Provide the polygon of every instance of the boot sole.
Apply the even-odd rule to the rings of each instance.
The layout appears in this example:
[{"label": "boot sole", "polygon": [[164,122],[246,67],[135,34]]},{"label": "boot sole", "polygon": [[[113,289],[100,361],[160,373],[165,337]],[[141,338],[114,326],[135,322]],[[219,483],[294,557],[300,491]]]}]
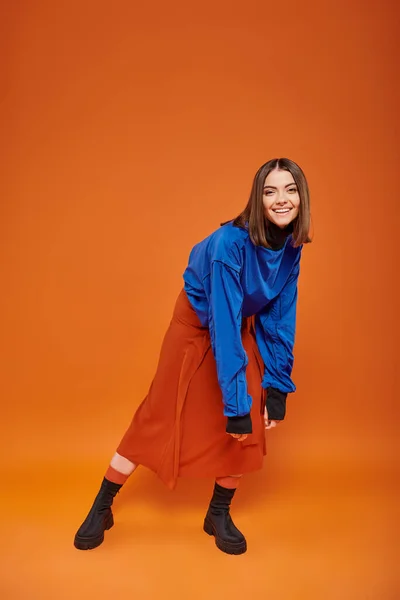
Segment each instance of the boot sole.
[{"label": "boot sole", "polygon": [[246,540],[237,544],[230,543],[225,541],[218,537],[215,529],[211,521],[206,518],[204,522],[204,526],[203,528],[206,533],[211,536],[214,536],[216,545],[222,552],[232,555],[239,555],[245,553],[247,550],[247,544]]},{"label": "boot sole", "polygon": [[[100,536],[95,537],[87,538],[76,535],[74,540],[74,544],[75,548],[82,550],[90,550],[95,548],[99,546],[103,543],[104,539],[104,532],[99,535]],[[105,524],[105,530],[109,530],[113,527],[114,523],[113,515],[111,514],[108,518]]]}]

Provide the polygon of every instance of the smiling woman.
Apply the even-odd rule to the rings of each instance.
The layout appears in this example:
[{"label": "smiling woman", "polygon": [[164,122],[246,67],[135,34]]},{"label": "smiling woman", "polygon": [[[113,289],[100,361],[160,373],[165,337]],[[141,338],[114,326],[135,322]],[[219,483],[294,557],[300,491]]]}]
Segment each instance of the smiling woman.
[{"label": "smiling woman", "polygon": [[264,205],[267,218],[276,224],[280,227],[284,227],[290,223],[293,219],[297,217],[299,211],[300,199],[297,187],[292,175],[288,171],[274,170],[268,176],[265,181],[264,194]]},{"label": "smiling woman", "polygon": [[79,549],[91,549],[103,543],[104,531],[113,526],[111,506],[116,493],[139,464],[152,469],[168,487],[174,488],[179,477],[211,477],[215,479],[214,492],[204,520],[204,532],[214,536],[219,549],[230,554],[241,554],[247,550],[246,538],[233,524],[229,508],[241,475],[261,468],[266,450],[265,429],[270,429],[285,418],[287,394],[296,390],[291,378],[295,332],[297,291],[302,245],[307,242],[310,216],[308,186],[301,168],[288,159],[274,159],[261,167],[255,177],[248,204],[237,218],[224,224],[193,247],[183,276],[184,286],[177,300],[171,322],[163,342],[158,367],[148,394],[137,410],[112,459],[92,508],[75,536],[75,546]]},{"label": "smiling woman", "polygon": [[[277,158],[269,161],[260,167],[254,178],[249,200],[244,210],[234,221],[235,225],[241,227],[248,226],[250,239],[254,244],[269,248],[270,244],[267,237],[276,236],[282,240],[289,233],[293,233],[294,247],[310,242],[309,234],[310,224],[310,198],[307,180],[301,168],[292,160],[285,158]],[[271,224],[275,224],[282,232],[277,231]]]}]

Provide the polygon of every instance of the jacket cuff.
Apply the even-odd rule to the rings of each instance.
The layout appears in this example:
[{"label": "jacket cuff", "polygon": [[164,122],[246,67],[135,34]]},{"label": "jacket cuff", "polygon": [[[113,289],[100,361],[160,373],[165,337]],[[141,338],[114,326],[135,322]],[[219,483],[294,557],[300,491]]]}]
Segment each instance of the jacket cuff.
[{"label": "jacket cuff", "polygon": [[231,417],[227,417],[227,421],[226,430],[227,433],[244,434],[252,434],[252,423],[250,413],[249,414],[242,416]]},{"label": "jacket cuff", "polygon": [[284,393],[272,387],[267,387],[267,393],[266,406],[269,420],[282,420],[285,418],[286,410],[286,403],[287,393]]}]

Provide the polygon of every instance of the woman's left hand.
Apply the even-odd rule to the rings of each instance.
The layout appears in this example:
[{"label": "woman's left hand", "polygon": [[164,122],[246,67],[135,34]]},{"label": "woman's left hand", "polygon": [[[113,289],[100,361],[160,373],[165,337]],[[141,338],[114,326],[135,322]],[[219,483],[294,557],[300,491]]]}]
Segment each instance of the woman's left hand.
[{"label": "woman's left hand", "polygon": [[279,422],[280,421],[273,420],[269,420],[268,415],[267,408],[265,407],[264,415],[265,429],[270,429],[277,426]]}]

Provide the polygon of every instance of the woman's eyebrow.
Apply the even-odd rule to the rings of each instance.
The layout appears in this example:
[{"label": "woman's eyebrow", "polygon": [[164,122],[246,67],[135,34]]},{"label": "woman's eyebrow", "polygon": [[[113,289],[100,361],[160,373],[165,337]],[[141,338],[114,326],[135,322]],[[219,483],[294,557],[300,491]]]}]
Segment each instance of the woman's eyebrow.
[{"label": "woman's eyebrow", "polygon": [[[265,185],[263,189],[267,189],[268,188],[277,190],[275,189],[278,189],[274,186],[267,185],[266,187]],[[290,183],[292,184],[288,184],[284,187],[288,188],[287,187],[295,186],[297,187],[296,183]]]}]

